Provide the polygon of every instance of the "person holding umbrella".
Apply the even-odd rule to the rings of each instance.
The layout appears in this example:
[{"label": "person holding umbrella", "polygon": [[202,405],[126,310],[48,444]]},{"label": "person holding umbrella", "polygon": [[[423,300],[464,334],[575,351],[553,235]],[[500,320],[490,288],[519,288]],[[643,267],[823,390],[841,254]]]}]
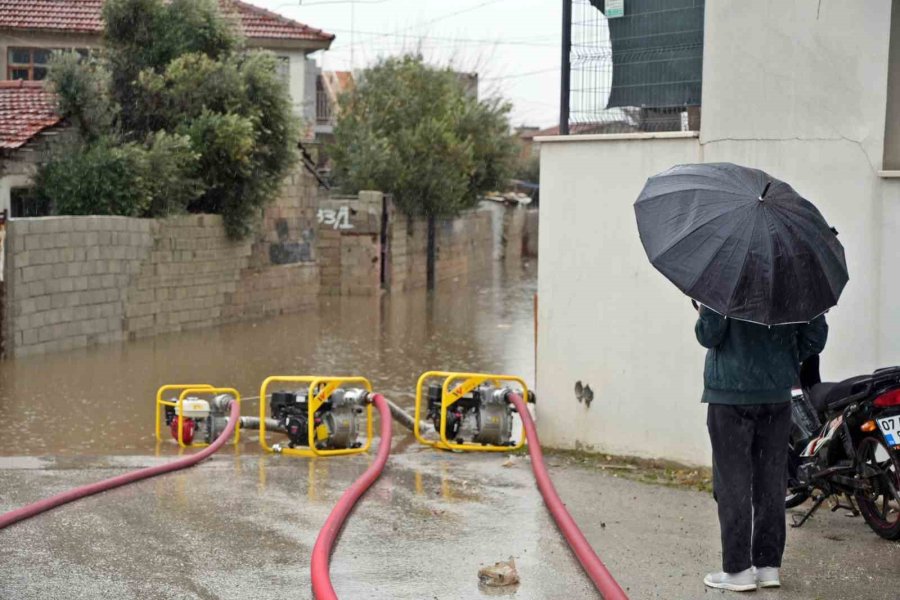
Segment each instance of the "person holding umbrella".
[{"label": "person holding umbrella", "polygon": [[696,338],[707,351],[702,402],[708,404],[707,424],[713,453],[713,487],[718,506],[722,545],[722,571],[708,574],[703,581],[708,587],[737,591],[780,586],[780,570],[786,535],[785,504],[787,457],[791,419],[791,388],[797,382],[801,361],[824,350],[828,329],[824,313],[835,305],[848,279],[843,248],[819,211],[786,184],[761,171],[726,163],[677,166],[649,179],[635,205],[640,237],[652,264],[694,301],[700,314],[695,327]]}]

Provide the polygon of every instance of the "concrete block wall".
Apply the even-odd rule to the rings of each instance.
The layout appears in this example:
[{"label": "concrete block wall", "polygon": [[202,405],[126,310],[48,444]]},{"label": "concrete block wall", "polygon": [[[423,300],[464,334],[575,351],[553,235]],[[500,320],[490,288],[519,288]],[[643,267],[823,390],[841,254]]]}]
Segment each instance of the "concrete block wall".
[{"label": "concrete block wall", "polygon": [[[493,211],[479,209],[465,212],[455,219],[438,219],[435,229],[436,239],[435,276],[436,281],[450,280],[490,268],[493,262]],[[424,287],[427,283],[427,222],[424,218],[410,220],[400,212],[392,215],[389,235],[390,245],[390,290],[400,290]]]},{"label": "concrete block wall", "polygon": [[539,222],[539,209],[529,209],[525,211],[524,237],[523,244],[523,253],[525,257],[532,258],[538,256]]},{"label": "concrete block wall", "polygon": [[130,281],[141,269],[142,263],[149,259],[153,244],[152,221],[115,217],[52,217],[36,219],[13,219],[7,225],[6,280],[7,284],[6,323],[7,354],[20,355],[67,349],[123,339],[127,291]]},{"label": "concrete block wall", "polygon": [[256,233],[241,241],[228,240],[219,215],[188,215],[159,220],[112,217],[56,217],[10,220],[7,233],[5,278],[8,286],[3,322],[8,355],[21,356],[197,328],[298,310],[314,304],[319,292],[319,276],[316,262],[315,189],[300,174],[288,177],[279,200],[265,209]]},{"label": "concrete block wall", "polygon": [[384,194],[373,191],[361,191],[358,196],[320,199],[318,211],[318,247],[320,268],[320,291],[326,295],[375,295],[381,292],[381,236],[384,205]]},{"label": "concrete block wall", "polygon": [[390,290],[402,290],[423,287],[427,284],[427,222],[422,219],[411,220],[399,211],[392,211],[388,235],[390,247],[390,254],[389,279],[388,286]]},{"label": "concrete block wall", "polygon": [[503,214],[504,222],[502,230],[502,244],[503,260],[509,264],[521,261],[523,253],[525,234],[526,215],[527,211],[523,205],[514,205],[506,208]]},{"label": "concrete block wall", "polygon": [[153,241],[152,249],[147,260],[142,261],[140,270],[127,285],[125,297],[125,319],[122,329],[129,339],[185,329],[207,327],[222,321],[231,296],[236,290],[243,270],[248,268],[252,251],[250,243],[233,243],[226,237],[220,216],[208,215],[188,215],[154,222],[150,221]]}]

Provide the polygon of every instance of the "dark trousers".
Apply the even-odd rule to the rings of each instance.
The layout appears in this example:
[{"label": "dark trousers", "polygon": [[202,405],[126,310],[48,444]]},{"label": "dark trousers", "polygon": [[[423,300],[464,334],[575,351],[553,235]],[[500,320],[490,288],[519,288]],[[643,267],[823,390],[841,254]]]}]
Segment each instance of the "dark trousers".
[{"label": "dark trousers", "polygon": [[740,572],[750,567],[780,567],[786,538],[785,506],[787,455],[791,422],[790,403],[772,404],[739,405],[709,404],[707,423],[713,450],[713,488],[718,504],[723,556],[723,571],[730,573]]}]

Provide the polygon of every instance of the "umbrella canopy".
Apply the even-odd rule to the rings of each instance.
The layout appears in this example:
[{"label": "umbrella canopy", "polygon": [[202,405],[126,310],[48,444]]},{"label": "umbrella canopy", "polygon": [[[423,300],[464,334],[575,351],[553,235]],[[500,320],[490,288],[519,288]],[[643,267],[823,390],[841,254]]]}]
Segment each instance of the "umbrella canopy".
[{"label": "umbrella canopy", "polygon": [[638,227],[643,245],[652,264],[689,297],[728,317],[769,325],[808,322],[835,305],[848,279],[844,249],[820,212],[789,185],[758,170],[727,163],[709,163],[677,166],[649,178],[635,205]]}]

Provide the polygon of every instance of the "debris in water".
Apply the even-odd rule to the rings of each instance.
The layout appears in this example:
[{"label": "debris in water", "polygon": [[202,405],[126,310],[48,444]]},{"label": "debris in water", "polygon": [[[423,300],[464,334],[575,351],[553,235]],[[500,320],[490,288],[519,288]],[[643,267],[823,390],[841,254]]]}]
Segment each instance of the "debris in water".
[{"label": "debris in water", "polygon": [[494,587],[503,587],[518,584],[520,580],[515,564],[515,559],[511,556],[508,562],[498,562],[491,566],[485,567],[479,570],[478,574],[479,580],[482,585]]}]

